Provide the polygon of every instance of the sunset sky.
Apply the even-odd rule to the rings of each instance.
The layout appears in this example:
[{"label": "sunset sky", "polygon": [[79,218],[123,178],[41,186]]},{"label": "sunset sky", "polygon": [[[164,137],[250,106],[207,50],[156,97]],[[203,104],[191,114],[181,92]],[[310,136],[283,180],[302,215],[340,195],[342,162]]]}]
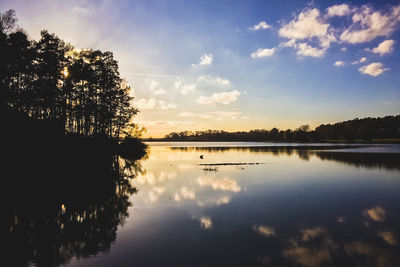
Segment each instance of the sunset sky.
[{"label": "sunset sky", "polygon": [[147,128],[146,136],[160,137],[172,131],[216,129],[231,130],[269,129],[273,127],[294,129],[303,124],[314,127],[320,124],[371,116],[398,115],[400,111],[400,1],[333,1],[270,0],[262,1],[172,1],[123,1],[101,0],[71,1],[43,0],[1,0],[0,10],[14,9],[17,13],[18,23],[34,40],[40,38],[40,29],[46,29],[78,48],[89,48],[112,51],[119,62],[121,76],[125,78],[133,88],[134,103],[140,110],[134,121]]}]

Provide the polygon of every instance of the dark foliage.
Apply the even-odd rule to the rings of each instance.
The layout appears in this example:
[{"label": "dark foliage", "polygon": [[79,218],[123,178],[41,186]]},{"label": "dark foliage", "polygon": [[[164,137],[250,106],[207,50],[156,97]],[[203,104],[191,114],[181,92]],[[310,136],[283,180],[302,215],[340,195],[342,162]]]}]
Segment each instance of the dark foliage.
[{"label": "dark foliage", "polygon": [[135,159],[126,159],[115,155],[113,142],[107,144],[97,138],[88,139],[76,135],[65,137],[61,143],[57,142],[53,143],[57,138],[51,139],[47,148],[40,142],[24,141],[25,149],[23,154],[9,146],[2,150],[2,171],[1,202],[4,234],[3,238],[7,245],[4,251],[5,262],[11,266],[28,266],[32,261],[37,266],[57,266],[68,263],[73,257],[81,258],[108,251],[116,238],[117,227],[122,224],[128,216],[128,207],[131,206],[130,197],[136,190],[131,181],[139,172],[143,172],[140,162]]},{"label": "dark foliage", "polygon": [[262,129],[248,131],[230,132],[214,130],[200,131],[193,132],[189,131],[171,133],[165,136],[164,140],[175,141],[268,141],[291,142],[314,142],[333,141],[337,140],[342,141],[373,141],[373,139],[385,139],[390,141],[391,138],[393,142],[399,141],[400,137],[400,115],[395,116],[388,116],[381,118],[371,118],[357,119],[331,124],[323,124],[319,126],[314,130],[310,130],[309,125],[304,125],[294,130],[281,130],[274,128],[270,130]]},{"label": "dark foliage", "polygon": [[130,158],[132,157],[132,148],[136,148],[136,151],[138,151],[138,154],[134,154],[133,156],[136,157],[143,157],[146,153],[148,146],[142,142],[138,139],[137,138],[125,137],[121,142],[118,147],[118,154],[126,158]]},{"label": "dark foliage", "polygon": [[117,227],[128,217],[129,198],[136,190],[131,181],[141,169],[138,159],[145,155],[145,150],[131,147],[127,158],[117,155],[120,139],[126,126],[134,128],[129,121],[138,111],[130,106],[129,86],[119,77],[118,66],[111,52],[87,50],[75,50],[53,34],[42,31],[40,41],[33,41],[20,29],[15,30],[17,20],[13,9],[0,14],[0,123],[2,127],[1,149],[2,171],[0,195],[3,220],[4,241],[7,245],[4,254],[4,262],[10,266],[30,266],[33,261],[36,266],[58,266],[66,263],[74,257],[85,257],[109,250],[116,237]]},{"label": "dark foliage", "polygon": [[121,137],[123,129],[138,111],[130,105],[132,98],[129,94],[130,88],[125,81],[121,79],[118,70],[118,64],[111,52],[104,52],[89,49],[78,50],[67,44],[55,35],[43,30],[39,41],[32,40],[20,29],[14,31],[16,20],[15,13],[12,9],[0,15],[0,110],[3,114],[7,111],[17,111],[37,120],[47,120],[61,127],[65,133],[86,136],[98,136],[116,139]]},{"label": "dark foliage", "polygon": [[323,124],[317,127],[315,131],[320,139],[339,139],[350,140],[361,139],[365,140],[380,139],[400,139],[400,115],[396,116],[388,116],[381,118],[371,118],[357,119],[337,123],[333,124]]}]

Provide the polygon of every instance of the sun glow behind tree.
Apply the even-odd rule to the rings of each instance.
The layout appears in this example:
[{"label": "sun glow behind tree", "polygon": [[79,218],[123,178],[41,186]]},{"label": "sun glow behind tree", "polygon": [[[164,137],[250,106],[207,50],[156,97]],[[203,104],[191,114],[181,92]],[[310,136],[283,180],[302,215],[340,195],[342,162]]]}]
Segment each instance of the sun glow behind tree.
[{"label": "sun glow behind tree", "polygon": [[43,30],[39,41],[29,40],[28,36],[20,29],[13,31],[16,20],[14,11],[9,11],[2,15],[1,32],[1,45],[4,56],[1,63],[2,110],[16,111],[24,113],[35,119],[44,120],[56,120],[64,123],[64,133],[88,136],[107,136],[111,138],[121,138],[124,129],[138,111],[130,105],[133,98],[130,93],[131,88],[127,82],[119,77],[118,63],[114,58],[112,52],[87,49],[75,49],[72,45],[67,44],[55,35]]}]

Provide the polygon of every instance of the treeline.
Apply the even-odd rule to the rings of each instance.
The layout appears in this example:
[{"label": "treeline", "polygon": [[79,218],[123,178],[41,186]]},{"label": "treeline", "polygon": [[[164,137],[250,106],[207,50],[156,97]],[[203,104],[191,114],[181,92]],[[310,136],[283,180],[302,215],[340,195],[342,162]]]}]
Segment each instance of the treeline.
[{"label": "treeline", "polygon": [[310,142],[333,141],[373,141],[373,139],[388,139],[396,142],[400,142],[400,115],[395,116],[388,116],[381,118],[371,118],[357,119],[340,122],[333,124],[323,124],[315,128],[315,130],[311,130],[309,125],[304,125],[294,130],[280,130],[276,128],[272,128],[271,130],[261,129],[246,131],[229,132],[216,130],[172,132],[164,137],[164,140],[173,141],[269,141],[292,142]]},{"label": "treeline", "polygon": [[366,140],[379,139],[400,139],[400,115],[396,116],[388,116],[380,118],[370,118],[370,117],[362,119],[357,118],[349,121],[340,122],[333,124],[323,124],[315,128],[315,132],[320,140],[333,139],[353,140],[358,139]]},{"label": "treeline", "polygon": [[11,118],[16,113],[25,115],[35,120],[43,120],[47,121],[64,133],[82,136],[100,136],[113,139],[120,138],[129,127],[135,130],[136,126],[130,123],[131,119],[138,111],[130,105],[132,98],[129,94],[131,88],[120,76],[117,62],[114,58],[112,52],[105,52],[89,49],[76,49],[71,45],[66,43],[57,36],[46,31],[42,31],[40,41],[31,40],[24,31],[16,26],[17,19],[13,9],[0,14],[0,113]]}]

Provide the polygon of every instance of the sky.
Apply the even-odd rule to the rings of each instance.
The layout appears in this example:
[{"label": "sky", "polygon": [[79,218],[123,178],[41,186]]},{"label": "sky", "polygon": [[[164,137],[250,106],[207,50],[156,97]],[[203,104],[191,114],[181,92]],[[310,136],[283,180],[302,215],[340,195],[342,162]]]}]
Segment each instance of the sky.
[{"label": "sky", "polygon": [[273,128],[292,129],[308,123],[312,128],[322,124],[358,118],[400,114],[400,4],[399,0],[351,1],[319,0],[312,1],[292,0],[237,1],[211,0],[194,1],[174,0],[121,1],[109,0],[72,0],[68,1],[48,0],[1,0],[0,13],[12,8],[16,11],[19,25],[35,40],[40,39],[40,30],[46,29],[78,48],[88,48],[112,51],[119,64],[121,76],[126,79],[132,88],[133,103],[141,111],[133,120],[148,129],[144,137],[160,137],[174,131],[217,129],[230,131]]}]

